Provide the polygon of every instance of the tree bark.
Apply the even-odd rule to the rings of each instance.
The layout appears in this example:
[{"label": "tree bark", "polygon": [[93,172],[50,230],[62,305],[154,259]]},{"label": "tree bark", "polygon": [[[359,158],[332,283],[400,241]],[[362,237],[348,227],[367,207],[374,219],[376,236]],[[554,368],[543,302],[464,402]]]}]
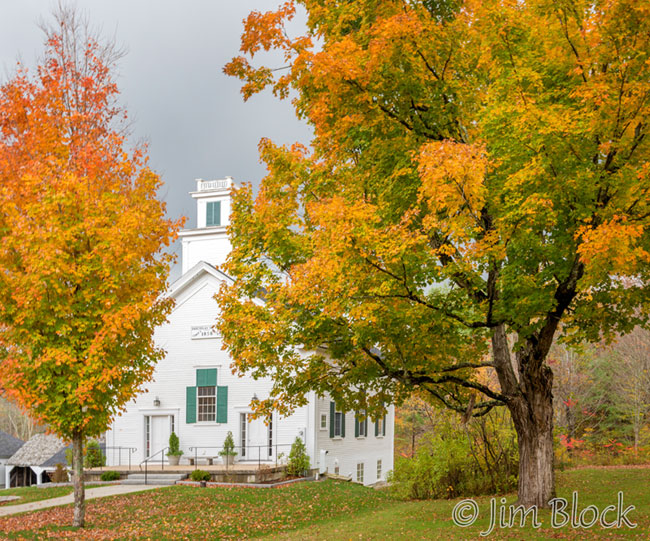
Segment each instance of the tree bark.
[{"label": "tree bark", "polygon": [[539,348],[523,347],[516,355],[517,365],[517,373],[513,368],[505,326],[500,326],[495,331],[492,338],[494,364],[502,392],[507,398],[506,404],[511,414],[518,439],[519,458],[518,503],[527,507],[534,506],[547,509],[549,500],[555,497],[553,438],[553,397],[552,393],[553,375],[551,369],[543,363],[545,356],[539,356]]},{"label": "tree bark", "polygon": [[83,528],[85,524],[85,493],[83,477],[83,432],[78,432],[73,435],[72,444],[73,442],[73,475],[74,497],[74,509],[73,526]]},{"label": "tree bark", "polygon": [[539,392],[529,401],[522,397],[509,407],[518,437],[519,461],[518,494],[518,503],[527,508],[534,505],[540,508],[549,508],[549,500],[555,497],[553,437],[553,416],[552,397],[550,392],[544,393]]}]

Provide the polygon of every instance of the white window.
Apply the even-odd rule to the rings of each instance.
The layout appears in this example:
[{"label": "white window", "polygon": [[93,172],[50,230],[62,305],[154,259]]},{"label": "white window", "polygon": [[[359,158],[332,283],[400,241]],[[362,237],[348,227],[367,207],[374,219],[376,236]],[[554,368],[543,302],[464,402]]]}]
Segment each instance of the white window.
[{"label": "white window", "polygon": [[379,459],[377,461],[377,480],[379,480],[381,479],[382,471],[382,461],[383,460]]},{"label": "white window", "polygon": [[386,420],[385,416],[380,418],[377,421],[377,433],[378,437],[382,437],[385,433],[385,424]]},{"label": "white window", "polygon": [[357,473],[356,478],[357,482],[362,483],[364,482],[364,463],[358,463],[357,466]]},{"label": "white window", "polygon": [[327,430],[327,414],[323,413],[320,416],[320,429],[323,430]]},{"label": "white window", "polygon": [[198,421],[203,422],[210,421],[214,422],[216,419],[216,386],[209,386],[207,387],[198,387]]},{"label": "white window", "polygon": [[247,437],[246,433],[247,429],[247,413],[240,413],[240,438],[241,454],[242,458],[246,456],[246,437]]},{"label": "white window", "polygon": [[149,457],[151,452],[151,420],[150,416],[145,416],[145,427],[146,449],[146,457]]},{"label": "white window", "polygon": [[206,226],[216,226],[221,225],[220,221],[220,200],[215,202],[208,202],[206,206]]},{"label": "white window", "polygon": [[368,420],[367,419],[365,410],[358,413],[356,421],[358,425],[358,433],[357,437],[366,437],[367,435]]}]

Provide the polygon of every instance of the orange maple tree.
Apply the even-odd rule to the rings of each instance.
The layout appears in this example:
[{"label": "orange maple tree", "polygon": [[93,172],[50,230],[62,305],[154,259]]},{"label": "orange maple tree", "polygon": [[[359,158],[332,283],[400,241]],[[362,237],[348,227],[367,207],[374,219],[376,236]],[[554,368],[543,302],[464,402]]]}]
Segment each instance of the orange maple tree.
[{"label": "orange maple tree", "polygon": [[85,439],[103,434],[114,417],[153,374],[155,363],[164,354],[151,340],[154,328],[164,322],[172,301],[162,298],[172,257],[160,251],[174,238],[180,224],[165,218],[165,206],[155,197],[162,180],[147,167],[144,147],[128,151],[124,130],[126,113],[117,103],[118,90],[113,79],[113,56],[110,49],[92,36],[71,10],[59,11],[57,27],[48,35],[44,57],[34,76],[20,65],[16,75],[0,88],[0,384],[6,393],[59,436],[74,443],[75,526],[84,524],[83,447]]},{"label": "orange maple tree", "polygon": [[[544,507],[554,495],[552,373],[546,357],[561,328],[567,341],[597,341],[648,323],[650,263],[650,150],[647,133],[650,111],[650,7],[648,2],[572,0],[295,0],[270,13],[252,12],[246,20],[239,55],[224,71],[243,80],[244,98],[270,87],[279,98],[293,95],[296,112],[314,127],[313,148],[277,146],[264,139],[259,148],[269,171],[255,197],[250,187],[236,193],[231,228],[234,248],[226,268],[236,285],[221,292],[222,331],[238,370],[276,379],[272,395],[258,406],[288,410],[305,402],[308,392],[330,395],[345,408],[380,413],[383,403],[399,403],[415,391],[461,412],[478,416],[500,405],[509,409],[519,438],[519,502]],[[307,13],[307,34],[292,38],[286,25],[300,5]],[[255,66],[256,54],[279,49],[286,66]],[[496,382],[487,384],[476,374],[482,369],[494,370]],[[251,301],[262,290],[264,304]]]}]

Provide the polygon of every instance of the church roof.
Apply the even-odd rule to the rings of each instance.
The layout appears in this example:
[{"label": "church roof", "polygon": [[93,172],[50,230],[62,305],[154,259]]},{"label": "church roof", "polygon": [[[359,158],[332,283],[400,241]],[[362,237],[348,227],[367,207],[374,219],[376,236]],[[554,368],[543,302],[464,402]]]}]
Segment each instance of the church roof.
[{"label": "church roof", "polygon": [[179,278],[171,284],[168,295],[175,298],[179,293],[205,273],[213,276],[219,280],[224,282],[233,283],[233,279],[212,265],[204,261],[200,261],[186,272]]}]

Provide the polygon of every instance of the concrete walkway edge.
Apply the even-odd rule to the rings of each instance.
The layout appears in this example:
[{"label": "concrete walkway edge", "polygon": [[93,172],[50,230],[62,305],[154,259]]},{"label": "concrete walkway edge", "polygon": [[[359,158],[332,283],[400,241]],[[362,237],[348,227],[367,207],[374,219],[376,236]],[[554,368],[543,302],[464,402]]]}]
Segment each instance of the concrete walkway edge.
[{"label": "concrete walkway edge", "polygon": [[[0,517],[5,516],[69,504],[73,503],[74,497],[72,493],[65,496],[43,500],[18,505],[0,506]],[[98,498],[156,489],[164,487],[156,485],[110,485],[96,488],[87,489],[85,493],[85,499],[88,500]]]}]

